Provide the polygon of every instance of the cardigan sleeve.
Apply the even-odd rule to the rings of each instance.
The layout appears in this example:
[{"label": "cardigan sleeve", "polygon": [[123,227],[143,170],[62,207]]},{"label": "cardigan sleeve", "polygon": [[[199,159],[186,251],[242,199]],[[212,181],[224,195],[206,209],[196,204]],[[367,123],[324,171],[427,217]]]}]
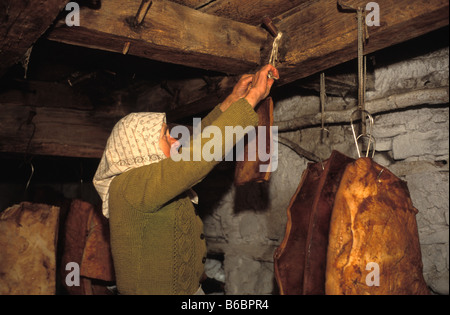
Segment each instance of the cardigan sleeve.
[{"label": "cardigan sleeve", "polygon": [[212,111],[210,111],[208,115],[202,119],[202,128],[203,128],[212,124],[222,113],[221,109],[220,111],[220,105],[222,104],[218,104]]},{"label": "cardigan sleeve", "polygon": [[[232,148],[236,142],[243,138],[244,134],[238,134],[235,136],[226,136],[227,127],[241,126],[243,128],[258,125],[258,116],[248,102],[244,99],[241,99],[234,103],[223,113],[212,113],[213,116],[207,115],[212,122],[212,126],[221,132],[221,147],[222,159],[216,160],[205,160],[202,153],[200,160],[194,159],[192,154],[189,159],[182,159],[178,161],[172,158],[168,158],[156,163],[130,170],[116,177],[111,184],[110,189],[110,194],[117,194],[126,200],[129,205],[135,209],[144,212],[153,212],[157,211],[164,205],[171,200],[195,185],[203,179],[216,165],[222,161],[226,153],[224,148]],[[202,150],[211,139],[201,136],[201,148],[194,147],[196,141],[191,138],[189,149],[191,153],[197,150]],[[220,110],[217,106],[213,111]],[[216,118],[212,121],[212,117]]]}]

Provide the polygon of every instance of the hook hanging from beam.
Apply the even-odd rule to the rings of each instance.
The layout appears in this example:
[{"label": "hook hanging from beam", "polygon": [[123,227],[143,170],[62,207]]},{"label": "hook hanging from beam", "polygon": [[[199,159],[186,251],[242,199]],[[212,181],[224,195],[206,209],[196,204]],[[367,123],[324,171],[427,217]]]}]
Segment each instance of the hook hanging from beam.
[{"label": "hook hanging from beam", "polygon": [[[369,38],[367,26],[367,23],[365,23],[366,10],[362,7],[353,7],[345,3],[344,4],[342,0],[338,0],[337,3],[339,7],[343,10],[349,11],[356,12],[357,18],[357,23],[358,61],[358,108],[362,114],[365,110],[366,79],[367,58],[364,52],[365,43]],[[361,130],[362,134],[366,134],[366,116],[361,114]]]},{"label": "hook hanging from beam", "polygon": [[30,168],[31,168],[31,172],[26,184],[25,190],[25,194],[27,193],[30,183],[35,171],[34,166],[32,163],[32,157],[29,156],[30,146],[31,146],[31,142],[35,134],[36,128],[36,126],[32,119],[38,114],[34,110],[30,110],[26,121],[20,124],[18,130],[22,130],[21,129],[23,125],[27,125],[32,127],[32,132],[27,144],[26,150],[24,156],[24,164],[29,164]]}]

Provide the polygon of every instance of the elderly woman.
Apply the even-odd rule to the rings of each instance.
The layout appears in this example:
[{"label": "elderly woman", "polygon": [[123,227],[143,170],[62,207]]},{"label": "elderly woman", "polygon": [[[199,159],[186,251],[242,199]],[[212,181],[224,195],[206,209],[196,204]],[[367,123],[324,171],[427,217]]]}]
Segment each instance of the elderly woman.
[{"label": "elderly woman", "polygon": [[[170,135],[165,122],[165,113],[133,113],[120,120],[113,129],[97,171],[94,177],[94,184],[103,201],[103,214],[110,219],[111,247],[116,275],[117,287],[119,294],[201,294],[200,280],[203,274],[206,257],[206,245],[203,233],[203,225],[191,202],[190,189],[204,178],[220,161],[184,160],[176,161],[170,158],[171,148],[176,141]],[[256,126],[259,119],[253,108],[263,99],[267,97],[274,81],[268,77],[269,72],[278,78],[278,71],[268,64],[255,74],[243,75],[226,100],[214,108],[202,121],[203,128],[209,125],[218,127],[225,134],[225,126]],[[222,137],[222,153],[226,155],[225,148],[233,147],[234,143],[225,142],[241,140]],[[190,140],[190,148],[197,142]],[[202,147],[206,140],[201,139]]]}]

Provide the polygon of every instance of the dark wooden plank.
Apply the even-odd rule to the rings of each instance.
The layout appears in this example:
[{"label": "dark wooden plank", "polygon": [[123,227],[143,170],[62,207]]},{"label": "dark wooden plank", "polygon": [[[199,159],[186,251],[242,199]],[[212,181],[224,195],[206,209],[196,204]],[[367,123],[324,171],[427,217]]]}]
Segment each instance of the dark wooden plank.
[{"label": "dark wooden plank", "polygon": [[84,110],[95,110],[92,102],[87,95],[83,94],[66,84],[51,82],[46,82],[27,80],[17,80],[9,82],[8,86],[0,91],[0,110],[4,104],[9,104],[7,103],[18,104],[28,106],[70,108]]},{"label": "dark wooden plank", "polygon": [[[261,28],[200,12],[182,5],[167,1],[153,1],[149,11],[142,25],[136,28],[129,25],[127,21],[135,16],[141,1],[125,0],[111,0],[103,3],[100,10],[93,10],[86,8],[81,9],[81,25],[77,27],[67,27],[62,20],[48,36],[50,40],[97,49],[129,54],[170,63],[180,64],[203,69],[218,71],[230,74],[242,73],[259,65],[260,59],[260,47],[267,37],[267,33]],[[129,45],[129,50],[124,48]]]},{"label": "dark wooden plank", "polygon": [[21,60],[26,52],[49,27],[69,0],[1,0],[0,5],[0,78],[8,68]]},{"label": "dark wooden plank", "polygon": [[[285,35],[282,45],[281,57],[282,63],[278,66],[281,78],[279,84],[285,84],[311,75],[353,59],[357,58],[357,26],[355,13],[342,12],[335,1],[310,1],[279,17],[279,22],[275,24]],[[396,1],[384,0],[379,0],[380,12],[380,26],[369,27],[369,40],[365,48],[365,53],[371,53],[425,34],[449,24],[449,0],[400,0]],[[360,6],[365,7],[367,1],[351,0],[344,3],[354,7]]]},{"label": "dark wooden plank", "polygon": [[86,110],[72,109],[57,107],[40,107],[9,102],[0,104],[1,111],[0,120],[0,152],[25,153],[32,155],[45,155],[94,158],[100,158],[103,152],[106,141],[114,124],[118,121],[120,117],[103,113]]},{"label": "dark wooden plank", "polygon": [[214,88],[200,90],[196,99],[191,99],[184,103],[177,104],[177,106],[167,111],[167,117],[170,122],[177,122],[181,121],[185,118],[194,116],[198,114],[211,109],[223,101],[231,92],[234,86],[239,81],[239,76],[228,76],[221,79],[216,78],[214,84]]},{"label": "dark wooden plank", "polygon": [[218,0],[212,1],[200,9],[203,12],[224,17],[252,25],[260,25],[264,16],[267,15],[272,18],[274,18],[285,12],[302,4],[311,0],[292,0],[288,1],[284,0],[244,0],[246,1],[238,0]]},{"label": "dark wooden plank", "polygon": [[206,5],[212,1],[210,0],[169,0],[169,1],[177,3],[191,8],[197,9],[202,7]]}]

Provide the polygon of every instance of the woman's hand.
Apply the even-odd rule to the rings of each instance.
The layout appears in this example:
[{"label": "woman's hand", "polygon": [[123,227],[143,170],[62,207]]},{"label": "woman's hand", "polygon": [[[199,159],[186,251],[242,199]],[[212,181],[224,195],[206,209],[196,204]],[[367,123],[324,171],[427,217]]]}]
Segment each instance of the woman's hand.
[{"label": "woman's hand", "polygon": [[254,75],[250,74],[244,74],[239,80],[234,87],[232,92],[225,100],[221,105],[220,108],[223,113],[232,103],[233,103],[244,97],[247,93],[250,87]]},{"label": "woman's hand", "polygon": [[279,76],[278,72],[276,68],[270,65],[266,65],[260,70],[255,74],[246,74],[242,76],[238,82],[234,87],[232,92],[221,105],[220,108],[223,112],[233,103],[242,98],[245,98],[250,104],[253,108],[262,100],[267,97],[274,82],[274,80],[268,78],[268,73],[271,72],[274,77],[278,78]]},{"label": "woman's hand", "polygon": [[279,74],[277,69],[269,64],[258,71],[254,76],[249,89],[245,97],[245,98],[250,104],[253,108],[262,100],[266,98],[269,94],[272,86],[274,82],[274,79],[267,78],[270,71],[275,78],[279,78]]}]

